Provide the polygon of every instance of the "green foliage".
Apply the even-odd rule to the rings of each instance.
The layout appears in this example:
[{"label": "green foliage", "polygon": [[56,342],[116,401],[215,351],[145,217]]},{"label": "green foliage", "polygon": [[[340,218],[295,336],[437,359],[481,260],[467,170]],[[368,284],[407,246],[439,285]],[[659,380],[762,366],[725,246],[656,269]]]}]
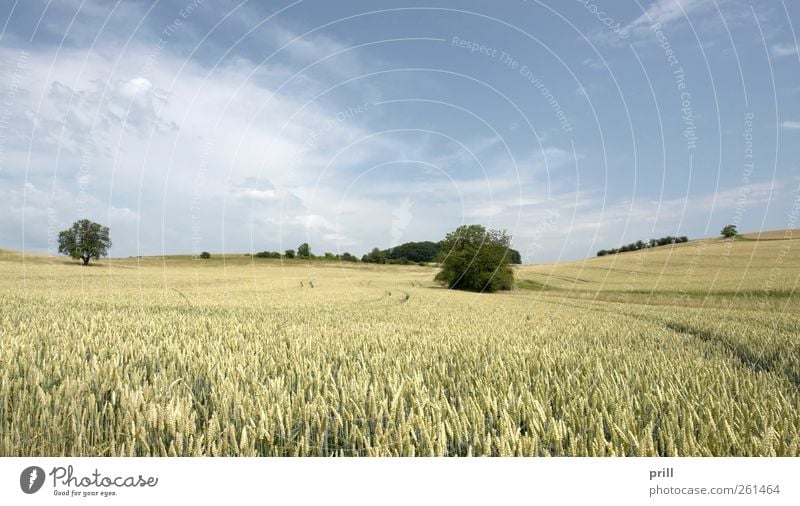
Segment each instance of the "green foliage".
[{"label": "green foliage", "polygon": [[405,259],[411,262],[430,262],[434,261],[440,251],[440,247],[439,243],[428,241],[410,242],[399,245],[384,251],[386,259],[398,260]]},{"label": "green foliage", "polygon": [[369,263],[373,263],[382,264],[386,262],[386,254],[377,248],[373,248],[373,249],[370,253],[363,256],[362,258],[362,262]]},{"label": "green foliage", "polygon": [[310,248],[308,243],[303,243],[298,247],[297,252],[297,256],[300,258],[306,259],[312,257],[311,253]]},{"label": "green foliage", "polygon": [[[376,263],[397,264],[406,265],[414,263],[423,264],[436,261],[441,249],[441,242],[422,241],[420,242],[408,242],[385,250],[379,251],[382,255],[375,254],[375,249],[369,254],[365,255],[364,258],[368,258],[368,262]],[[509,248],[508,251],[510,263],[515,264],[522,264],[521,254],[516,250]]]},{"label": "green foliage", "polygon": [[209,259],[211,258],[211,254],[209,253],[210,252],[204,251],[200,253],[199,258],[204,259]]},{"label": "green foliage", "polygon": [[736,225],[731,224],[724,226],[720,233],[723,237],[727,238],[731,238],[736,236],[738,234],[737,227]]},{"label": "green foliage", "polygon": [[279,259],[283,256],[285,258],[292,259],[297,257],[307,259],[334,261],[338,260],[350,262],[358,262],[358,258],[348,252],[344,252],[343,254],[339,255],[329,252],[325,252],[323,256],[315,256],[310,254],[310,251],[308,257],[303,257],[295,253],[295,250],[286,250],[283,255],[276,251],[269,251],[265,250],[254,254],[253,256],[260,258]]},{"label": "green foliage", "polygon": [[650,239],[647,243],[641,240],[621,246],[618,248],[606,249],[602,249],[597,252],[597,256],[600,257],[624,252],[637,251],[643,249],[672,244],[684,243],[689,241],[688,236],[682,236],[678,237],[674,236],[666,236],[658,239]]},{"label": "green foliage", "polygon": [[81,259],[86,266],[92,258],[97,259],[108,254],[108,249],[112,245],[109,233],[109,228],[93,222],[87,219],[82,219],[74,223],[71,228],[60,232],[59,235],[59,253],[67,255],[74,259]]},{"label": "green foliage", "polygon": [[481,225],[465,225],[448,234],[443,241],[439,259],[442,265],[442,271],[436,276],[436,280],[444,283],[452,289],[486,292],[513,289],[514,277],[510,264],[509,246],[511,238],[505,231],[487,230]]}]

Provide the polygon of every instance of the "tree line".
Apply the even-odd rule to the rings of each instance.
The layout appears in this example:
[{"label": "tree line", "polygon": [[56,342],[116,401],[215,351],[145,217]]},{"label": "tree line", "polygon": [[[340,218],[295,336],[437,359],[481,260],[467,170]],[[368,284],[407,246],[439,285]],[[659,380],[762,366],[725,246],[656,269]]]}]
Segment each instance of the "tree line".
[{"label": "tree line", "polygon": [[[439,262],[442,252],[447,250],[445,243],[446,239],[438,242],[426,241],[405,243],[388,249],[382,250],[378,248],[373,248],[371,252],[362,256],[361,261],[366,263],[389,264],[400,264],[423,263]],[[508,261],[512,264],[522,264],[521,254],[515,249],[508,247],[507,250]]]},{"label": "tree line", "polygon": [[607,249],[602,249],[597,252],[598,257],[620,253],[656,247],[671,244],[684,243],[689,241],[688,236],[667,236],[657,239],[651,239],[647,242],[640,240],[617,248]]},{"label": "tree line", "polygon": [[[302,243],[296,250],[292,249],[285,250],[283,254],[277,251],[262,251],[251,255],[258,258],[287,259],[326,260],[337,261],[357,262],[358,258],[350,253],[346,252],[339,254],[335,254],[330,252],[326,252],[322,255],[316,255],[311,252],[310,247],[308,243]],[[245,256],[251,256],[248,252]]]},{"label": "tree line", "polygon": [[[312,253],[308,243],[304,243],[295,250],[289,248],[282,253],[276,251],[263,251],[251,255],[258,258],[285,259],[298,259],[358,262],[380,264],[392,264],[403,265],[437,263],[439,259],[444,241],[435,242],[431,241],[420,241],[418,242],[409,242],[390,248],[382,250],[376,247],[360,258],[348,252],[337,254],[329,252],[319,255]],[[512,248],[507,248],[507,256],[511,264],[522,264],[520,252]]]}]

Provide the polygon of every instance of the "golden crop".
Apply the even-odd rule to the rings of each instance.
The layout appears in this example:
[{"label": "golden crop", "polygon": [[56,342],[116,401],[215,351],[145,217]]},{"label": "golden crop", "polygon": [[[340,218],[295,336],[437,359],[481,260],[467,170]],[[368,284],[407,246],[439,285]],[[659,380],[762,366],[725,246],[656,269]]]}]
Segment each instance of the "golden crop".
[{"label": "golden crop", "polygon": [[[282,456],[499,455],[549,456],[754,455],[800,456],[800,317],[791,295],[762,306],[752,299],[747,307],[695,294],[710,286],[695,279],[686,298],[668,303],[681,288],[680,267],[672,267],[659,303],[649,304],[645,294],[635,299],[652,267],[649,263],[621,300],[632,265],[613,273],[607,293],[561,286],[488,295],[449,291],[432,284],[433,268],[280,261],[247,258],[111,260],[87,269],[63,260],[2,253],[0,265],[0,455],[135,456],[164,455]],[[626,262],[622,254],[568,274],[602,288],[597,273],[611,261]],[[521,267],[516,275],[547,286],[543,268]],[[787,264],[780,283],[797,282],[798,268]],[[725,270],[722,289],[736,285]],[[747,282],[756,298],[760,281]]]}]

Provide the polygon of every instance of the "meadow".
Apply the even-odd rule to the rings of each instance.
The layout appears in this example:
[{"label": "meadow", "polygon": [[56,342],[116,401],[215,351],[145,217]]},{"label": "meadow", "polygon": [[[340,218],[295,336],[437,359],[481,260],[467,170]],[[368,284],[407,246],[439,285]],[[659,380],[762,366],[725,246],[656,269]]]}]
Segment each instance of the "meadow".
[{"label": "meadow", "polygon": [[792,240],[767,235],[728,240],[710,239],[569,263],[516,267],[517,290],[487,295],[447,290],[434,283],[435,267],[260,259],[237,254],[201,260],[183,256],[103,260],[86,268],[64,258],[0,252],[0,456],[705,456],[800,456],[800,305],[796,291],[800,273],[800,230]]}]

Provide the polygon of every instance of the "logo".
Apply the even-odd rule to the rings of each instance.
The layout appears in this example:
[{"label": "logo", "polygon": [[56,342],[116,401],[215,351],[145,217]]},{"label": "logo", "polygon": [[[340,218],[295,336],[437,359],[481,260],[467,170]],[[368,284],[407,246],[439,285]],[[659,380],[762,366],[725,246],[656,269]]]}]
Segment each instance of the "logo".
[{"label": "logo", "polygon": [[23,492],[27,494],[33,494],[39,491],[44,483],[45,478],[45,474],[43,469],[37,466],[30,466],[23,470],[20,476],[20,486]]}]

